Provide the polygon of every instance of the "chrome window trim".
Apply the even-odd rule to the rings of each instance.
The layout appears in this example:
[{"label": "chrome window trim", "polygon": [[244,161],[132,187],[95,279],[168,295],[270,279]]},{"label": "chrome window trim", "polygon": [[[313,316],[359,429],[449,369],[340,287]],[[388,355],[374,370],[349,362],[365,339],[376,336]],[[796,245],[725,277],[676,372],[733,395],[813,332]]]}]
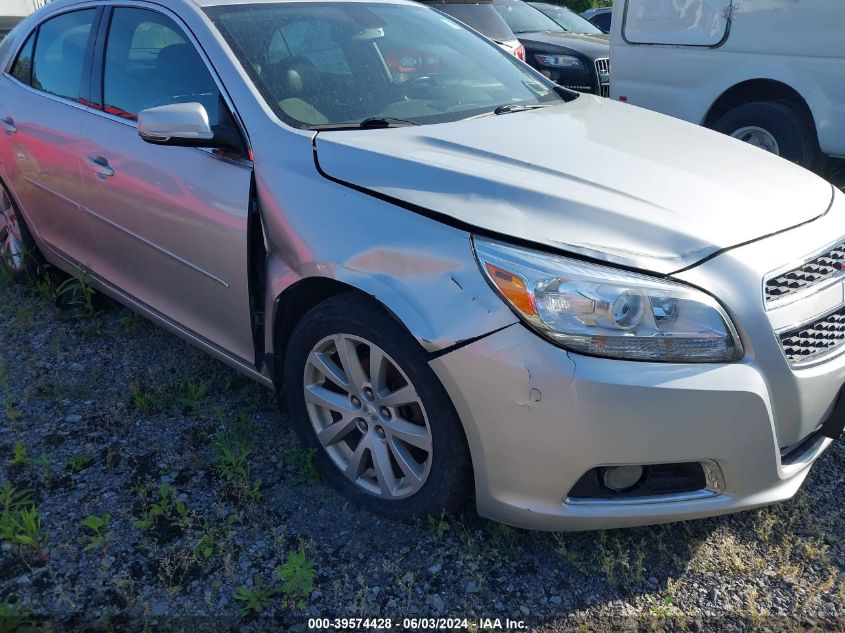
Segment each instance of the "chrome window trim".
[{"label": "chrome window trim", "polygon": [[769,301],[766,296],[766,286],[770,280],[796,269],[824,255],[836,247],[845,243],[845,237],[840,237],[812,254],[799,260],[795,260],[768,273],[764,276],[761,286],[761,293],[764,309],[768,311],[780,308],[811,296],[845,280],[845,270],[838,274],[817,284],[806,287],[796,292],[781,298]]}]

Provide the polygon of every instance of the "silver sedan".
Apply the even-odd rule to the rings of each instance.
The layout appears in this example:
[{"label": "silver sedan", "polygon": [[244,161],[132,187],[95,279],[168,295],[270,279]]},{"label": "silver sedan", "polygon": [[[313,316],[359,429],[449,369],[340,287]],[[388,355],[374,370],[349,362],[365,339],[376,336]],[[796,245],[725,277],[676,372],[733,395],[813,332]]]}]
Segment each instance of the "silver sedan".
[{"label": "silver sedan", "polygon": [[322,1],[234,0],[58,0],[25,20],[0,46],[0,238],[3,260],[12,273],[24,277],[40,256],[66,271],[85,275],[96,287],[279,393],[288,418],[327,481],[346,497],[392,517],[422,517],[456,509],[474,495],[480,514],[511,524],[542,529],[585,529],[687,519],[746,509],[791,497],[845,422],[839,391],[845,380],[844,197],[812,174],[737,141],[642,110],[562,89],[463,25],[427,7],[403,0]]}]

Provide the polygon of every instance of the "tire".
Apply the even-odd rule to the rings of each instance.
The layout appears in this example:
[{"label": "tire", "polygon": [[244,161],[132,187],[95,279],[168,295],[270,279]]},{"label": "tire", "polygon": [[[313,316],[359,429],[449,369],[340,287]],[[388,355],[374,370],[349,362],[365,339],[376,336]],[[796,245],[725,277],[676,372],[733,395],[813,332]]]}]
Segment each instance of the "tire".
[{"label": "tire", "polygon": [[26,280],[37,274],[40,262],[37,247],[23,217],[19,212],[10,193],[2,182],[0,182],[0,264],[9,276],[16,281]]},{"label": "tire", "polygon": [[[472,467],[463,428],[453,404],[428,363],[427,354],[384,308],[362,295],[351,292],[328,299],[310,310],[293,329],[283,368],[284,401],[290,422],[305,448],[315,450],[315,464],[322,477],[344,497],[376,513],[399,519],[417,519],[458,510],[472,492]],[[381,357],[379,380],[373,383],[369,360]],[[324,406],[326,396],[331,400],[331,407]],[[387,465],[379,471],[376,462]],[[401,460],[410,471],[399,466]]]},{"label": "tire", "polygon": [[[741,105],[727,112],[714,122],[713,129],[738,139],[750,142],[810,170],[816,170],[821,163],[821,154],[814,125],[798,110],[789,103],[774,101],[761,101]],[[777,147],[766,147],[758,142],[754,142],[755,138],[767,138],[762,135],[768,135],[775,143]],[[758,130],[763,133],[759,137]]]}]

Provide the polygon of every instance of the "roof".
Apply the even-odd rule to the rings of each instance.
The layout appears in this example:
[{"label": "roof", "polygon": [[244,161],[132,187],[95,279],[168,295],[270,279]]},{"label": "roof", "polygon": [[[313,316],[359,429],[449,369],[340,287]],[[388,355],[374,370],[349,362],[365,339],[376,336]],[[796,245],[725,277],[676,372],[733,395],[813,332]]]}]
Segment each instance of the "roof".
[{"label": "roof", "polygon": [[[272,4],[291,3],[295,2],[300,3],[315,3],[331,1],[341,1],[344,3],[352,3],[375,2],[393,4],[417,4],[409,0],[192,0],[194,4],[201,7],[239,5],[260,4]],[[169,3],[173,0],[167,0]]]}]

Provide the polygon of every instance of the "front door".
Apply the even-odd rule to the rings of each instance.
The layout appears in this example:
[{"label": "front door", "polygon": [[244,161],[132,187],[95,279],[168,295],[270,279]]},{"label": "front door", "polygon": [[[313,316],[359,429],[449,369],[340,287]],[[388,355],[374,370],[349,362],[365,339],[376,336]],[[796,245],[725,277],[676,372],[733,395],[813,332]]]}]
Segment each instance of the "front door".
[{"label": "front door", "polygon": [[214,77],[190,38],[173,19],[155,10],[119,7],[112,10],[102,60],[102,86],[98,86],[101,112],[88,114],[83,126],[82,174],[86,211],[91,215],[101,257],[99,274],[135,299],[243,360],[254,363],[248,280],[247,225],[252,168],[246,157],[192,148],[159,146],[146,143],[137,135],[136,118],[142,109],[180,102],[199,102],[207,108],[212,125],[233,124]]}]

